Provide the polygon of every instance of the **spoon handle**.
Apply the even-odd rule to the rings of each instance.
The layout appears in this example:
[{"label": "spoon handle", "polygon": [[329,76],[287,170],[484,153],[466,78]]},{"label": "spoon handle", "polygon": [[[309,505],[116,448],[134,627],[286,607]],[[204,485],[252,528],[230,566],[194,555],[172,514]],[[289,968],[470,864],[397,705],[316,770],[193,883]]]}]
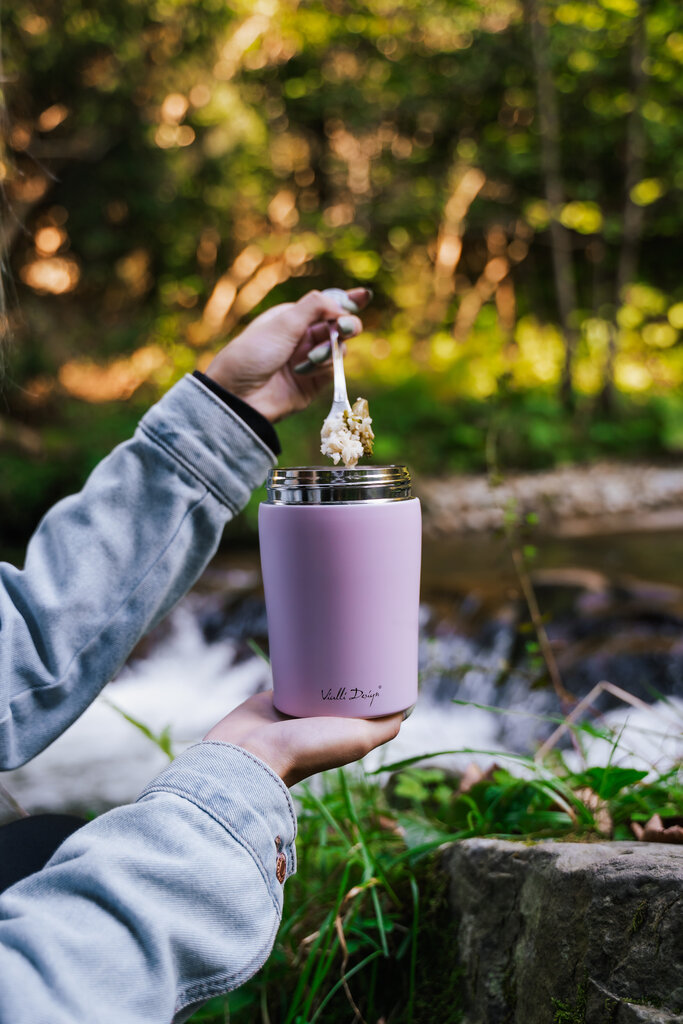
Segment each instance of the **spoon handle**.
[{"label": "spoon handle", "polygon": [[339,333],[336,325],[330,324],[330,335],[332,347],[334,379],[334,388],[333,405],[337,407],[341,410],[345,408],[350,408],[347,391],[344,369],[343,355],[339,341]]}]

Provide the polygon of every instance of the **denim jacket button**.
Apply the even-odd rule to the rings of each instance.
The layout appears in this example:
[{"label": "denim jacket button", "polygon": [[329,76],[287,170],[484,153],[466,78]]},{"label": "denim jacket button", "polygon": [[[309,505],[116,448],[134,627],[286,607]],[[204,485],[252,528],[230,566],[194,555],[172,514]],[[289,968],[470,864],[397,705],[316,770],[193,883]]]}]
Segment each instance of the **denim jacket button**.
[{"label": "denim jacket button", "polygon": [[276,876],[279,883],[283,884],[286,877],[286,857],[284,853],[279,853],[277,857],[276,868]]}]

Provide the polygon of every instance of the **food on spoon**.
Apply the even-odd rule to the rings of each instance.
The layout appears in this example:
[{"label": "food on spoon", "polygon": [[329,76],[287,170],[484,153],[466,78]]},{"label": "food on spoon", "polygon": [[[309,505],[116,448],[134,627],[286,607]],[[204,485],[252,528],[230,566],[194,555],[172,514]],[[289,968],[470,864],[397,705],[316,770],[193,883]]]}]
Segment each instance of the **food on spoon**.
[{"label": "food on spoon", "polygon": [[354,468],[363,454],[372,454],[374,435],[367,399],[357,398],[350,411],[345,409],[341,415],[326,418],[321,433],[321,454],[331,457],[336,465],[341,459],[345,467]]},{"label": "food on spoon", "polygon": [[372,422],[369,411],[368,401],[360,396],[354,403],[350,411],[344,410],[344,420],[349,431],[359,438],[362,444],[364,454],[373,455],[374,433],[371,426]]}]

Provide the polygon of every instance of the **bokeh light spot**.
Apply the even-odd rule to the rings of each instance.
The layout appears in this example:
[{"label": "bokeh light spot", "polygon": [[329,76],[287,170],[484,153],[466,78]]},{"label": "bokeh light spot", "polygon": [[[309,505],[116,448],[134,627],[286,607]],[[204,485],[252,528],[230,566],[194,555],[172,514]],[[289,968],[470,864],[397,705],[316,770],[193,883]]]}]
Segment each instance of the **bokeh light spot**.
[{"label": "bokeh light spot", "polygon": [[34,242],[38,253],[42,256],[49,256],[54,255],[67,240],[67,236],[65,231],[55,226],[47,226],[39,229],[34,236]]},{"label": "bokeh light spot", "polygon": [[74,291],[80,279],[80,269],[75,259],[62,257],[50,257],[32,260],[20,268],[20,277],[30,288],[39,293],[59,295]]}]

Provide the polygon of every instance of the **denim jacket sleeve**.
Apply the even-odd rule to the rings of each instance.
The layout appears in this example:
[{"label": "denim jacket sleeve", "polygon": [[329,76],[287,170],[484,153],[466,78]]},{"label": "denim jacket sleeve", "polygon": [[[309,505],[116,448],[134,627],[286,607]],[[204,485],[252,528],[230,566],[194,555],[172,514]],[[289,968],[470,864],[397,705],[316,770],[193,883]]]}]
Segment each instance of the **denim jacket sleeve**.
[{"label": "denim jacket sleeve", "polygon": [[283,879],[295,869],[295,818],[289,794],[281,780],[261,761],[240,748],[224,743],[205,742],[188,749],[145,789],[137,803],[115,809],[83,827],[64,842],[44,870],[21,881],[0,897],[0,1021],[4,1024],[165,1024],[186,1020],[196,1006],[211,997],[237,987],[255,973],[270,952],[281,916]]},{"label": "denim jacket sleeve", "polygon": [[23,571],[0,563],[0,770],[21,766],[63,732],[84,710],[119,669],[139,638],[174,605],[200,574],[217,547],[225,523],[241,510],[274,461],[273,453],[243,420],[196,378],[186,376],[145,414],[133,438],[119,446],[95,468],[81,492],[60,502],[46,514],[30,542]]},{"label": "denim jacket sleeve", "polygon": [[[65,841],[45,868],[0,895],[0,1023],[22,1024],[165,1024],[186,1019],[198,1003],[240,985],[262,965],[271,949],[281,915],[283,880],[295,870],[295,816],[287,788],[265,763],[231,744],[205,742],[188,749],[148,786],[135,804],[117,808],[81,828]],[[49,743],[81,713],[120,666],[140,636],[182,596],[213,554],[226,521],[241,509],[274,460],[271,452],[242,419],[196,378],[186,377],[143,417],[135,436],[98,465],[80,493],[59,503],[46,516],[30,542],[24,571],[0,566],[0,768],[20,765]]]}]

